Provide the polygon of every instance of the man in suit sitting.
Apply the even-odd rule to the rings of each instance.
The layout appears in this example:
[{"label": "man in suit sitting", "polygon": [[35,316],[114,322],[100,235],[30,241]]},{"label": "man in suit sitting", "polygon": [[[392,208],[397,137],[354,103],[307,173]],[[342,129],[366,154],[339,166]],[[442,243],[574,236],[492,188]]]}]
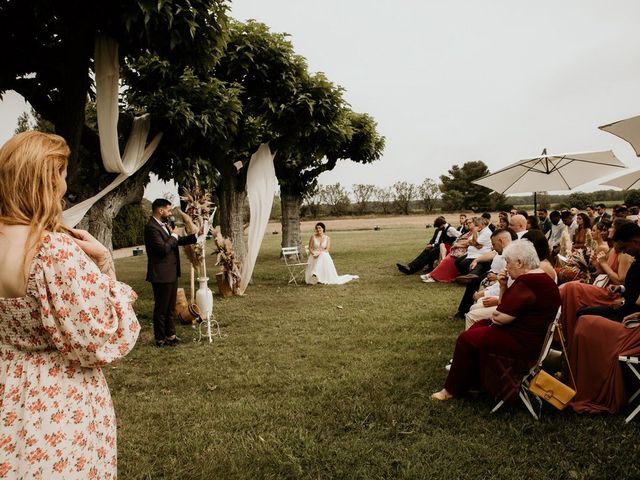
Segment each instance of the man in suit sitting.
[{"label": "man in suit sitting", "polygon": [[179,245],[187,245],[196,243],[197,239],[195,234],[182,237],[177,236],[175,225],[167,223],[172,214],[171,202],[163,198],[155,200],[152,204],[152,216],[144,229],[144,239],[148,260],[146,280],[152,284],[154,300],[153,322],[155,342],[157,347],[175,346],[180,340],[175,331],[174,314],[180,269]]}]

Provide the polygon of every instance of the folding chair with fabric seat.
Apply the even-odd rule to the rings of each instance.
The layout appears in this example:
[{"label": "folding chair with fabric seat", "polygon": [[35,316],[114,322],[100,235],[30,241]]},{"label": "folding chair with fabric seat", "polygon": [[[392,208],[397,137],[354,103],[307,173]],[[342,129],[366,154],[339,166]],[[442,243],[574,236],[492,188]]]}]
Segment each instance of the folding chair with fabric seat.
[{"label": "folding chair with fabric seat", "polygon": [[294,246],[290,247],[283,247],[281,251],[282,253],[282,257],[289,273],[289,279],[288,283],[293,283],[298,286],[297,277],[303,275],[306,269],[307,264],[302,255],[298,246]]},{"label": "folding chair with fabric seat", "polygon": [[532,366],[519,367],[516,360],[505,357],[493,356],[494,360],[501,371],[500,376],[503,380],[503,392],[498,392],[497,397],[501,399],[490,412],[494,413],[503,406],[505,402],[511,400],[517,395],[530,413],[538,421],[540,417],[540,413],[536,414],[531,401],[531,396],[536,400],[538,408],[538,412],[541,412],[542,402],[539,397],[530,393],[528,388],[530,383],[538,372],[549,355],[554,337],[555,331],[560,329],[557,319],[549,325],[542,349],[538,359]]},{"label": "folding chair with fabric seat", "polygon": [[[638,380],[640,380],[640,373],[638,370],[638,365],[640,365],[640,357],[634,356],[619,356],[619,361],[625,363],[629,368]],[[628,423],[640,412],[640,404],[626,417],[625,422]],[[629,405],[640,395],[640,386],[632,396],[628,399]]]}]

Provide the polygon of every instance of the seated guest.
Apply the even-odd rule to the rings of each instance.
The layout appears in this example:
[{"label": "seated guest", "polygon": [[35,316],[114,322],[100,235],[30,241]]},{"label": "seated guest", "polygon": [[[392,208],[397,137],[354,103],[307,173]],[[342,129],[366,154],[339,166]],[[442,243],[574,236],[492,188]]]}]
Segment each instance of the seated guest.
[{"label": "seated guest", "polygon": [[629,211],[626,205],[618,205],[614,207],[614,217],[617,218],[625,218],[629,215]]},{"label": "seated guest", "polygon": [[492,232],[488,226],[488,220],[483,217],[477,217],[480,224],[476,239],[470,240],[467,249],[467,254],[463,257],[458,258],[455,263],[462,275],[456,278],[456,282],[466,283],[479,279],[488,269],[487,263],[479,262],[478,258],[486,253],[491,252],[491,238]]},{"label": "seated guest", "polygon": [[495,231],[496,227],[491,221],[491,214],[488,212],[484,212],[481,216],[486,219],[487,219],[489,229],[493,232]]},{"label": "seated guest", "polygon": [[530,215],[526,218],[527,222],[526,229],[527,231],[532,230],[540,230],[540,226],[538,217],[533,215]]},{"label": "seated guest", "polygon": [[[549,325],[554,319],[560,304],[560,299],[557,286],[545,272],[539,268],[540,263],[534,247],[528,240],[515,240],[502,251],[507,267],[499,276],[500,288],[500,302],[491,319],[479,322],[459,335],[455,347],[452,364],[443,389],[430,397],[440,401],[463,397],[469,390],[481,386],[483,368],[489,354],[503,355],[530,364],[538,358]],[[514,280],[512,286],[506,288],[509,276]]]},{"label": "seated guest", "polygon": [[527,216],[518,214],[513,216],[509,220],[509,228],[516,234],[519,239],[526,233],[527,229]]},{"label": "seated guest", "polygon": [[[467,329],[479,320],[490,319],[498,304],[499,284],[495,283],[485,289],[478,291],[474,298],[479,300],[469,310],[465,317]],[[533,245],[540,260],[540,268],[547,273],[552,280],[557,284],[557,275],[550,261],[550,251],[548,243],[545,237],[540,230],[529,230],[523,237],[523,239],[529,240]],[[494,249],[502,251],[499,245],[494,244]],[[514,281],[510,278],[508,285]],[[511,243],[509,240],[506,244]]]},{"label": "seated guest", "polygon": [[440,257],[440,244],[442,243],[450,247],[456,238],[460,236],[460,232],[450,225],[442,215],[434,221],[435,230],[431,240],[424,250],[411,262],[407,265],[396,263],[398,270],[407,275],[413,274],[426,268],[430,271],[433,269],[433,265]]},{"label": "seated guest", "polygon": [[552,225],[550,220],[548,216],[548,211],[544,208],[540,208],[537,212],[539,223],[540,228],[546,236],[551,229]]},{"label": "seated guest", "polygon": [[573,250],[584,250],[588,244],[591,240],[591,236],[590,231],[591,225],[590,220],[587,214],[583,213],[578,213],[575,218],[576,218],[577,229],[575,231],[572,238],[572,242]]},{"label": "seated guest", "polygon": [[503,230],[508,228],[509,216],[510,215],[506,212],[500,212],[498,215],[498,221],[496,227],[497,230]]},{"label": "seated guest", "polygon": [[523,209],[518,209],[520,210],[517,210],[516,214],[519,215],[523,216],[526,219],[529,215],[527,211]]},{"label": "seated guest", "polygon": [[596,211],[597,215],[595,218],[595,222],[597,223],[603,219],[606,218],[610,219],[611,215],[610,214],[606,212],[606,207],[604,204],[600,203],[600,204],[596,205]]},{"label": "seated guest", "polygon": [[622,224],[615,232],[613,238],[615,248],[610,266],[617,267],[610,270],[616,274],[611,276],[612,284],[605,288],[599,287],[578,282],[569,282],[562,286],[560,290],[562,305],[560,321],[566,337],[570,341],[574,334],[577,319],[582,315],[598,315],[620,322],[622,318],[638,310],[635,302],[640,294],[640,264],[637,258],[640,254],[640,227],[636,224],[631,222]]},{"label": "seated guest", "polygon": [[549,219],[551,223],[551,229],[547,236],[551,249],[557,251],[559,248],[562,235],[567,228],[567,227],[561,220],[561,215],[559,211],[555,210],[549,214]]},{"label": "seated guest", "polygon": [[576,218],[569,210],[565,210],[561,212],[561,220],[563,224],[567,227],[569,233],[569,237],[572,239],[578,227]]},{"label": "seated guest", "polygon": [[[622,324],[599,316],[587,315],[580,317],[573,336],[568,341],[568,359],[575,379],[577,392],[571,403],[573,410],[579,413],[599,413],[603,412],[614,413],[621,411],[627,404],[628,396],[626,392],[623,365],[618,359],[619,355],[632,356],[640,355],[640,328],[627,328]],[[640,318],[640,313],[634,313],[625,317],[624,321]]]},{"label": "seated guest", "polygon": [[596,224],[597,223],[596,218],[596,213],[595,209],[592,205],[588,205],[585,207],[585,211],[590,220],[590,222],[592,226]]},{"label": "seated guest", "polygon": [[634,222],[638,222],[640,210],[640,208],[636,206],[630,206],[628,210],[628,214],[626,218]]},{"label": "seated guest", "polygon": [[457,259],[466,255],[468,247],[470,241],[475,242],[477,237],[478,227],[483,224],[476,216],[471,219],[467,220],[466,232],[456,239],[452,245],[450,252],[431,272],[420,276],[421,280],[425,283],[440,282],[447,283],[452,282],[461,274],[455,264]]},{"label": "seated guest", "polygon": [[467,225],[467,215],[463,213],[462,212],[459,216],[459,220],[460,226],[456,229],[462,234],[460,235],[467,233],[468,230]]}]

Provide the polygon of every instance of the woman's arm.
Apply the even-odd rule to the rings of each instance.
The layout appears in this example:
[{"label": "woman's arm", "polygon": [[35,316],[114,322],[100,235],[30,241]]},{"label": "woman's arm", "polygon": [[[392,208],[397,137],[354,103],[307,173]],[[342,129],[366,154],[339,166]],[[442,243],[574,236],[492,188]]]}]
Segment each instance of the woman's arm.
[{"label": "woman's arm", "polygon": [[314,239],[313,234],[310,238],[309,243],[309,253],[314,257],[318,256],[314,249]]},{"label": "woman's arm", "polygon": [[600,254],[598,256],[599,265],[602,272],[608,275],[612,284],[620,285],[624,283],[628,271],[634,259],[630,255],[621,253],[618,257],[618,268],[616,273],[607,262],[607,256]]},{"label": "woman's arm", "polygon": [[507,314],[500,312],[497,310],[493,312],[492,317],[492,323],[499,325],[504,325],[512,322],[516,317],[511,316]]}]

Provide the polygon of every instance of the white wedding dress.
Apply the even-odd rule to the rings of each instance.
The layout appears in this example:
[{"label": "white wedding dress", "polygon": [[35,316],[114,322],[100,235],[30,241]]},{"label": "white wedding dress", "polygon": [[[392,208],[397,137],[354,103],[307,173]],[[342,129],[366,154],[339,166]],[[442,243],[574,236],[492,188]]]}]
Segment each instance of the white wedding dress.
[{"label": "white wedding dress", "polygon": [[[305,282],[308,284],[343,284],[355,279],[360,278],[356,275],[344,275],[338,276],[332,259],[328,251],[320,251],[319,255],[315,257],[310,253],[308,260],[308,264],[305,273]],[[317,251],[326,249],[329,241],[329,237],[325,235],[320,239],[314,235],[313,238],[313,247],[312,251]]]}]

